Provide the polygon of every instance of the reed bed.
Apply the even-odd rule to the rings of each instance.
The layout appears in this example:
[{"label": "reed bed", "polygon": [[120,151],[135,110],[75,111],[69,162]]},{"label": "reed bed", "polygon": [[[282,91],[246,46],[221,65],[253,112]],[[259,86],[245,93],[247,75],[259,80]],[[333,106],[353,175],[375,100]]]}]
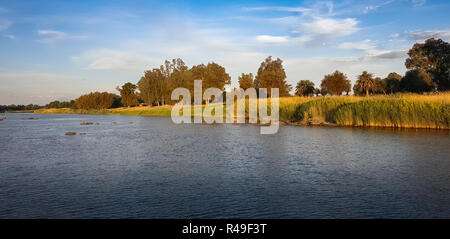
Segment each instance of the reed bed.
[{"label": "reed bed", "polygon": [[[281,121],[304,125],[325,123],[343,126],[356,126],[360,127],[371,126],[403,128],[423,128],[450,129],[450,92],[425,95],[405,93],[390,95],[380,95],[368,97],[351,96],[329,97],[285,97],[279,98],[279,115]],[[172,106],[162,106],[158,107],[141,107],[121,108],[102,110],[90,110],[70,109],[66,108],[60,109],[45,109],[37,110],[36,113],[46,113],[55,114],[59,113],[92,114],[148,115],[170,116]],[[205,105],[195,107],[201,107],[203,113],[207,109],[213,112],[213,115],[217,117],[226,116],[226,105],[223,105],[223,112],[215,112],[212,108],[218,103]],[[245,98],[245,118],[248,118],[249,108],[249,100]],[[268,110],[268,114],[271,114],[271,106],[269,99],[267,103]],[[243,117],[241,116],[236,116],[237,108],[237,103],[235,103],[235,117]],[[194,107],[192,107],[191,115],[194,115]]]}]

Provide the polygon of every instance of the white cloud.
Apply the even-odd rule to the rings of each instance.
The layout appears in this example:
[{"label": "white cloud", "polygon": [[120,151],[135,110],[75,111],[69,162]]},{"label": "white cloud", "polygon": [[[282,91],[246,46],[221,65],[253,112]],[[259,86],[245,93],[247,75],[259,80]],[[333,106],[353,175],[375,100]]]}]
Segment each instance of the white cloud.
[{"label": "white cloud", "polygon": [[391,59],[406,58],[406,56],[407,50],[400,50],[396,49],[392,50],[382,50],[378,49],[378,47],[376,43],[370,40],[364,40],[366,41],[356,42],[348,42],[342,43],[337,47],[341,49],[360,50],[365,52],[364,56],[357,58],[362,60],[373,59]]},{"label": "white cloud", "polygon": [[286,36],[276,36],[264,35],[260,35],[256,37],[256,39],[258,42],[267,43],[284,43],[289,42],[289,38]]},{"label": "white cloud", "polygon": [[372,52],[362,58],[366,59],[404,59],[408,56],[407,55],[408,50],[373,50]]},{"label": "white cloud", "polygon": [[364,40],[366,41],[358,42],[349,42],[341,43],[338,47],[338,48],[345,49],[352,49],[368,51],[375,50],[376,48],[376,44],[370,40]]},{"label": "white cloud", "polygon": [[310,12],[311,10],[310,8],[296,7],[284,7],[277,6],[273,7],[258,7],[248,8],[244,8],[244,11],[279,11],[292,12],[296,12],[303,13]]},{"label": "white cloud", "polygon": [[38,30],[37,33],[39,35],[45,37],[43,38],[38,40],[38,42],[45,43],[53,43],[57,41],[66,40],[80,40],[87,39],[87,37],[85,36],[77,36],[71,35],[67,33],[61,31],[49,30]]},{"label": "white cloud", "polygon": [[13,35],[11,35],[7,34],[9,35],[5,35],[3,36],[11,40],[15,40],[15,36]]},{"label": "white cloud", "polygon": [[142,71],[150,67],[152,65],[159,64],[163,63],[149,57],[128,51],[113,50],[107,49],[100,49],[86,52],[80,56],[74,58],[75,61],[83,64],[87,64],[86,69],[93,70],[104,70],[127,71]]},{"label": "white cloud", "polygon": [[418,6],[422,6],[426,4],[427,0],[412,0],[411,3],[412,1],[413,5],[417,7]]},{"label": "white cloud", "polygon": [[340,19],[326,18],[317,18],[312,21],[305,23],[301,23],[301,28],[305,31],[312,34],[316,35],[332,37],[338,37],[350,35],[360,30],[356,27],[358,23],[357,19],[351,18]]},{"label": "white cloud", "polygon": [[389,38],[391,38],[391,39],[400,37],[400,34],[398,33],[394,33],[390,35]]},{"label": "white cloud", "polygon": [[407,32],[406,35],[409,36],[412,40],[417,41],[423,41],[430,38],[441,39],[446,41],[450,41],[450,30],[428,30],[430,31],[425,31]]},{"label": "white cloud", "polygon": [[6,20],[0,20],[0,31],[2,31],[8,29],[12,23],[10,21]]},{"label": "white cloud", "polygon": [[385,5],[389,4],[394,1],[392,0],[388,0],[390,1],[386,1],[376,5],[372,5],[366,6],[365,7],[363,11],[364,14],[366,14],[372,11],[374,11],[379,8]]}]

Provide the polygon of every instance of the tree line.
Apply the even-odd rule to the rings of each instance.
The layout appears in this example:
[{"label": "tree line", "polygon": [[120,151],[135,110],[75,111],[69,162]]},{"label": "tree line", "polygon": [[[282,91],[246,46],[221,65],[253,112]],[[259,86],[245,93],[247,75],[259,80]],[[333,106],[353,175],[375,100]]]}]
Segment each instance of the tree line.
[{"label": "tree line", "polygon": [[[417,43],[409,50],[405,65],[408,70],[404,76],[394,72],[390,73],[384,78],[376,77],[367,71],[363,71],[358,77],[352,88],[351,82],[345,74],[337,70],[324,76],[319,87],[316,88],[313,82],[309,80],[301,80],[296,85],[294,95],[301,96],[320,96],[349,94],[353,90],[353,95],[393,94],[399,92],[409,92],[420,93],[450,90],[450,44],[440,39],[431,38],[422,43]],[[74,100],[65,102],[53,101],[43,107],[48,108],[104,109],[124,106],[129,107],[143,104],[156,106],[175,103],[170,99],[171,93],[175,88],[181,87],[189,89],[193,96],[194,80],[202,80],[203,90],[213,87],[225,91],[225,86],[231,84],[231,78],[224,67],[214,62],[196,65],[189,68],[182,59],[177,58],[170,61],[166,60],[160,67],[144,71],[142,76],[136,84],[128,82],[121,86],[116,88],[120,95],[104,92],[91,92]],[[260,65],[255,75],[251,73],[242,73],[238,78],[239,87],[245,90],[249,88],[266,88],[270,97],[271,88],[278,88],[280,97],[291,96],[292,86],[286,82],[286,74],[283,66],[283,62],[280,58],[274,59],[269,55]],[[12,105],[10,106],[0,106],[0,112],[10,110],[34,110],[42,107],[36,105]]]},{"label": "tree line", "polygon": [[43,107],[35,104],[21,105],[10,104],[12,105],[0,105],[0,113],[2,113],[8,111],[33,111],[41,108]]},{"label": "tree line", "polygon": [[[435,39],[431,38],[422,43],[416,43],[408,52],[408,57],[405,62],[405,65],[408,70],[404,76],[394,72],[390,73],[384,78],[374,77],[372,73],[364,71],[359,75],[352,92],[356,95],[393,94],[399,92],[407,92],[420,93],[444,91],[450,90],[450,44],[440,39]],[[350,81],[345,74],[339,71],[335,72],[324,77],[319,88],[315,88],[314,83],[308,80],[303,80],[299,81],[296,87],[295,94],[299,96],[325,95],[341,95],[344,93],[349,94],[351,87]]]}]

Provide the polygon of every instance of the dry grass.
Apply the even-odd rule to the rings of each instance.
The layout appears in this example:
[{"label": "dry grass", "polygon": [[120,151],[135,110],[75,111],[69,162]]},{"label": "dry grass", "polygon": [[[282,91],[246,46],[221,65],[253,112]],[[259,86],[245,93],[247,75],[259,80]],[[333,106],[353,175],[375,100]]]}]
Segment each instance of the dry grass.
[{"label": "dry grass", "polygon": [[[380,95],[368,97],[351,96],[329,97],[287,97],[279,98],[279,110],[280,120],[293,122],[303,124],[311,124],[330,123],[345,126],[372,126],[395,127],[434,128],[449,129],[450,115],[450,91],[437,94],[423,95],[406,93],[408,94]],[[47,109],[37,110],[36,113],[47,113],[51,114],[62,113],[91,114],[147,115],[171,116],[172,106],[168,105],[156,107],[145,106],[137,107],[126,107],[103,110],[83,110],[63,108],[64,109]],[[245,101],[245,117],[248,118],[249,106],[248,98]],[[215,105],[201,105],[202,111]],[[216,116],[225,116],[226,108],[225,105],[223,114],[217,112]],[[268,112],[270,115],[270,101],[268,101]],[[194,107],[192,107],[191,115],[194,115]],[[237,103],[235,103],[235,114],[237,111]]]}]

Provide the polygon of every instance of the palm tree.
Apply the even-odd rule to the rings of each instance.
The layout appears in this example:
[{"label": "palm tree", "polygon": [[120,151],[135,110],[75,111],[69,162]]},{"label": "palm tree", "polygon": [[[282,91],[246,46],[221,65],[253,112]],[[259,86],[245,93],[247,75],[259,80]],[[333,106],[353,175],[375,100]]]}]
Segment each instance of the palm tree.
[{"label": "palm tree", "polygon": [[369,91],[374,89],[376,82],[372,74],[367,72],[368,71],[363,71],[363,73],[358,77],[357,86],[358,89],[366,92],[366,96],[369,96]]}]

